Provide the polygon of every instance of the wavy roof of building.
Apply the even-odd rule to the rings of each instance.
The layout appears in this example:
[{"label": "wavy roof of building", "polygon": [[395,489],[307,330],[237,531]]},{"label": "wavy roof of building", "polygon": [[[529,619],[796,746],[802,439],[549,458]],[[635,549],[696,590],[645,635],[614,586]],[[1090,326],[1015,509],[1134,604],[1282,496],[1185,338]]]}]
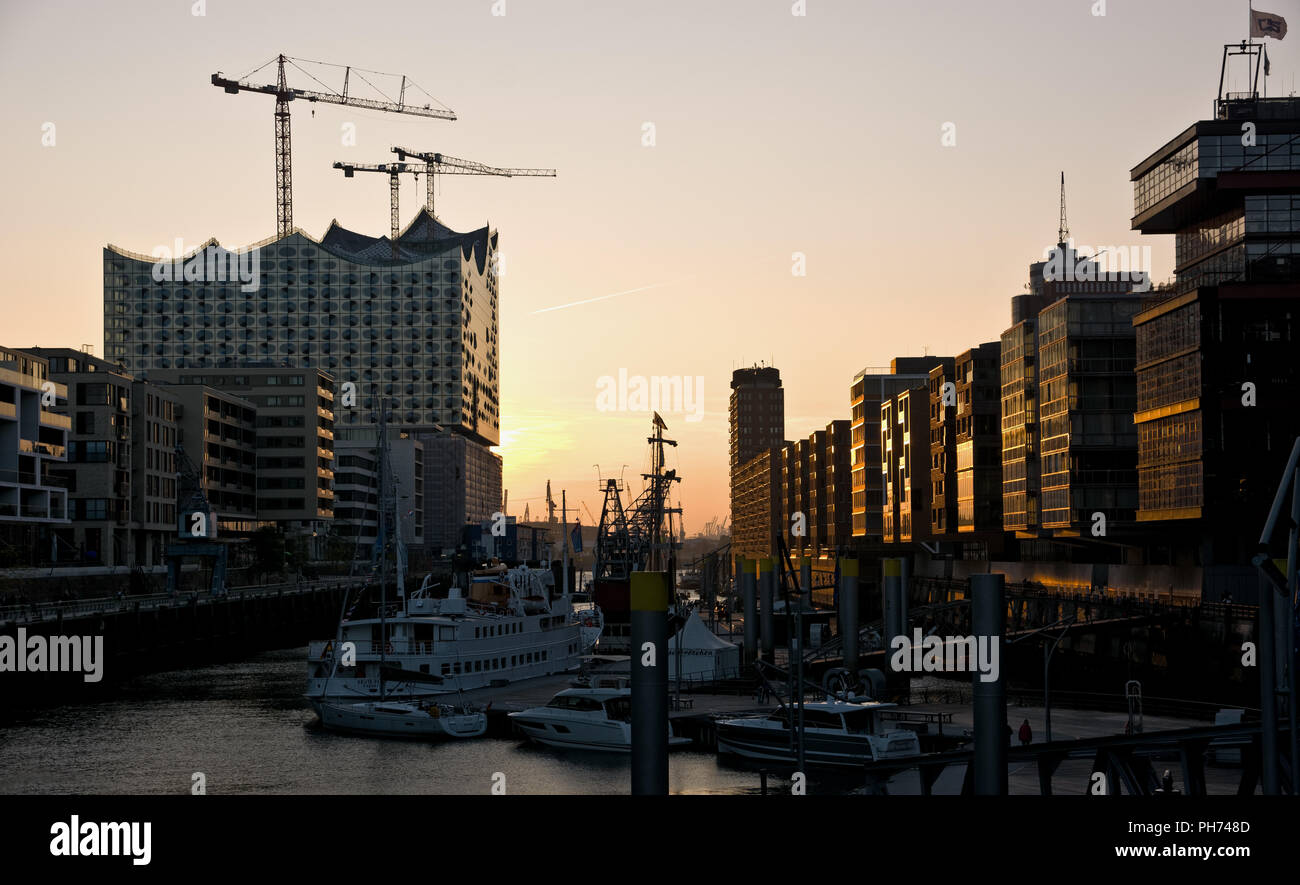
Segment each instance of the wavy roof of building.
[{"label": "wavy roof of building", "polygon": [[[298,229],[285,238],[271,238],[251,245],[242,251],[271,247],[294,236],[300,236],[336,256],[363,265],[383,265],[418,262],[459,247],[465,259],[473,258],[480,273],[485,270],[489,245],[495,247],[498,235],[486,226],[470,232],[457,232],[443,224],[422,207],[398,237],[398,256],[394,260],[390,236],[373,237],[349,229],[332,220],[323,237],[318,240]],[[107,249],[130,258],[152,262],[159,260],[159,256],[138,254],[109,243]],[[226,249],[213,238],[182,256],[173,256],[165,260],[182,261],[210,246]]]}]

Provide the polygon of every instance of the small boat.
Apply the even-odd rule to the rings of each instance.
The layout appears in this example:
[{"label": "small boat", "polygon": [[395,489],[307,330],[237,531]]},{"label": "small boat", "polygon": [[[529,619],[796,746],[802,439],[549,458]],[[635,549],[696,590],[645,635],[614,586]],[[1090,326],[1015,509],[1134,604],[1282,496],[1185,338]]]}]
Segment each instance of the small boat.
[{"label": "small boat", "polygon": [[[871,701],[831,700],[804,703],[804,761],[810,765],[840,767],[859,767],[865,763],[921,755],[920,741],[916,733],[905,729],[887,729],[880,724],[879,712],[897,704]],[[768,715],[747,716],[720,720],[716,723],[718,753],[735,755],[750,760],[794,763],[795,759],[791,744],[790,719],[797,715],[793,705],[787,705]]]},{"label": "small boat", "polygon": [[384,701],[367,701],[352,703],[323,701],[318,703],[318,710],[323,727],[334,731],[379,736],[435,739],[442,738],[471,738],[483,735],[487,729],[487,717],[483,712],[443,703]]},{"label": "small boat", "polygon": [[[615,680],[603,679],[597,687],[570,688],[560,691],[544,706],[507,714],[528,739],[551,747],[626,753],[631,750],[631,689],[624,679]],[[690,738],[673,736],[670,725],[668,740],[670,749],[690,745]]]}]

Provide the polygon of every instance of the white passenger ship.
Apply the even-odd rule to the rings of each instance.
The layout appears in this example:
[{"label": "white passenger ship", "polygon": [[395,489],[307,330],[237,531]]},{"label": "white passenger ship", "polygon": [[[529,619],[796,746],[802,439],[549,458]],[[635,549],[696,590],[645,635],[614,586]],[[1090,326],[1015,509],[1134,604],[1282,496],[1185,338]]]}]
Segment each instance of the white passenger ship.
[{"label": "white passenger ship", "polygon": [[[307,693],[309,700],[378,698],[381,692],[380,666],[388,668],[386,693],[389,700],[468,690],[574,670],[599,639],[603,625],[599,608],[575,609],[568,594],[555,596],[552,571],[521,566],[508,570],[503,566],[473,574],[467,595],[454,586],[445,599],[432,595],[427,577],[420,590],[391,604],[381,619],[379,612],[355,620],[343,619],[337,639],[309,643]],[[356,648],[354,657],[344,655],[349,642]],[[396,670],[411,677],[402,681]]]}]

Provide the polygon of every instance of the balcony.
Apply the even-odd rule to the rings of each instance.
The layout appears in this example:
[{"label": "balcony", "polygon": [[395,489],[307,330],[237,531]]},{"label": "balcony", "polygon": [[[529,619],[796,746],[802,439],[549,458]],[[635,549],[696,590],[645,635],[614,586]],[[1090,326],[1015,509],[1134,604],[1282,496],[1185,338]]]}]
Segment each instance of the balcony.
[{"label": "balcony", "polygon": [[26,485],[37,485],[36,473],[33,471],[22,471],[16,470],[0,469],[0,483]]},{"label": "balcony", "polygon": [[[43,391],[45,382],[34,375],[25,375],[10,369],[0,368],[0,382],[5,382],[31,390]],[[52,382],[53,392],[57,400],[67,401],[67,390],[66,385]]]},{"label": "balcony", "polygon": [[39,413],[39,423],[46,426],[54,427],[69,431],[72,429],[72,421],[71,416],[58,414],[41,409]]},{"label": "balcony", "polygon": [[7,402],[0,402],[0,418],[17,418],[17,408],[15,403]]},{"label": "balcony", "polygon": [[66,459],[66,446],[42,442],[19,438],[17,448],[20,453],[41,455],[58,459]]}]

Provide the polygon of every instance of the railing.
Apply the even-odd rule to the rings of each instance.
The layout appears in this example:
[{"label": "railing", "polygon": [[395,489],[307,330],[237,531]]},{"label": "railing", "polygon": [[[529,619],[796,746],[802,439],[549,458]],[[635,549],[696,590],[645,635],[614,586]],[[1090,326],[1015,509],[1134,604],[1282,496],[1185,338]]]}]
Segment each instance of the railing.
[{"label": "railing", "polygon": [[[117,598],[102,598],[56,602],[34,602],[0,607],[0,622],[11,621],[26,623],[57,619],[61,615],[66,618],[89,614],[128,611],[135,609],[177,608],[266,595],[294,595],[314,592],[315,588],[348,583],[340,580],[326,579],[302,586],[289,582],[231,589],[222,597],[213,597],[205,592],[193,592],[179,593],[175,596],[164,594],[134,595]],[[65,563],[71,567],[84,567],[86,563]]]},{"label": "railing", "polygon": [[[435,653],[435,642],[431,640],[396,640],[384,644],[367,640],[345,640],[354,644],[356,654],[360,656],[378,656],[381,652],[381,646],[384,646],[383,652],[386,656],[419,655],[431,655]],[[327,657],[327,647],[330,653],[338,654],[338,643],[332,640],[317,640],[309,643],[308,654],[310,660],[320,660]]]}]

